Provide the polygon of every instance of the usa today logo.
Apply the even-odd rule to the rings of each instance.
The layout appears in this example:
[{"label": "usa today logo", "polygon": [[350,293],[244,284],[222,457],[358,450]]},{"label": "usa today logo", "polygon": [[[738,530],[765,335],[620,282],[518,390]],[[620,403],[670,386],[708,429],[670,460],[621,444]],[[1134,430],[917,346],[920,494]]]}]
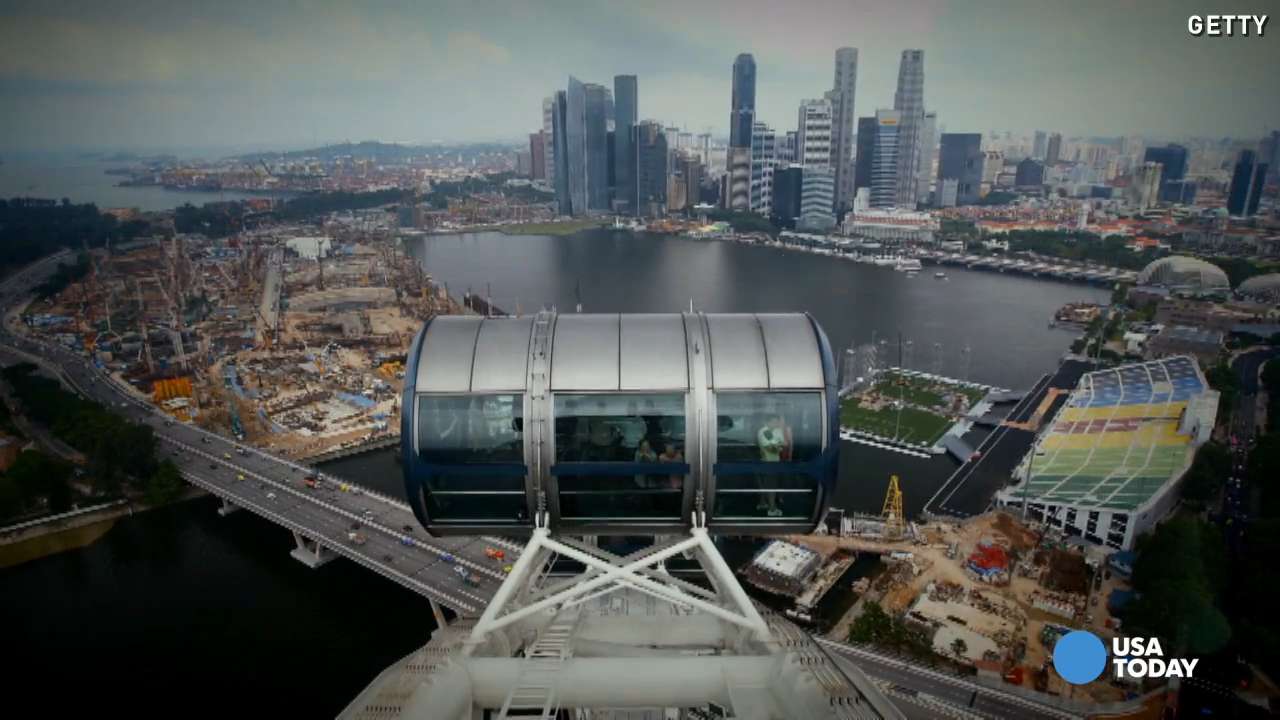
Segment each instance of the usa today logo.
[{"label": "usa today logo", "polygon": [[[1133,678],[1191,678],[1199,659],[1166,658],[1157,638],[1112,638],[1111,660],[1116,679]],[[1102,640],[1091,632],[1078,630],[1066,634],[1057,641],[1053,653],[1054,668],[1063,679],[1074,685],[1083,685],[1098,679],[1107,668],[1108,652]]]}]

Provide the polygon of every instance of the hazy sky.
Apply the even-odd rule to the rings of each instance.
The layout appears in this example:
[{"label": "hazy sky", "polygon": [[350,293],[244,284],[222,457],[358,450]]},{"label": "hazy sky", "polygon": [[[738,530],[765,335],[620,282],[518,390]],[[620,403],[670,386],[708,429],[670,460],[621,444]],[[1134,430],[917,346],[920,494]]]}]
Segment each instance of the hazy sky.
[{"label": "hazy sky", "polygon": [[753,52],[758,66],[757,115],[779,130],[794,129],[798,100],[819,96],[831,86],[834,49],[845,45],[859,48],[857,114],[891,106],[900,50],[913,46],[926,50],[926,104],[949,132],[1045,128],[1070,134],[1255,137],[1280,124],[1280,18],[1271,18],[1266,37],[1193,38],[1185,30],[1190,13],[1280,11],[1277,2],[1075,0],[865,1],[859,0],[641,0],[613,3],[602,0],[330,3],[306,0],[20,2],[0,3],[0,148],[243,146],[298,146],[337,140],[447,141],[509,139],[539,128],[541,98],[565,85],[568,74],[609,85],[617,72],[639,75],[640,117],[727,135],[731,65],[737,52]]}]

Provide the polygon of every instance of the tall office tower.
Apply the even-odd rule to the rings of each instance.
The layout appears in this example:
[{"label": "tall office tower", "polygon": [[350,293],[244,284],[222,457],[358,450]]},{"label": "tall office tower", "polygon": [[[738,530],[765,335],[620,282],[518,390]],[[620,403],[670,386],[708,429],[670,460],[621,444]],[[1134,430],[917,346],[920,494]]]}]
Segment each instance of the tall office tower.
[{"label": "tall office tower", "polygon": [[955,195],[954,204],[961,205],[973,204],[979,201],[983,175],[984,157],[982,149],[982,135],[975,133],[945,133],[941,136],[938,178],[940,184],[949,180],[955,181]]},{"label": "tall office tower", "polygon": [[797,131],[787,131],[784,136],[777,138],[775,148],[775,164],[781,168],[796,162],[796,151],[798,143],[798,135]]},{"label": "tall office tower", "polygon": [[802,100],[799,108],[796,157],[796,162],[806,167],[830,166],[832,139],[833,105],[825,99]]},{"label": "tall office tower", "polygon": [[897,187],[895,205],[899,207],[914,209],[919,199],[919,167],[924,119],[924,50],[911,49],[902,51],[894,107],[899,114],[900,120],[897,141],[897,156],[898,168],[896,180]]},{"label": "tall office tower", "polygon": [[758,121],[753,125],[751,145],[751,184],[749,210],[766,215],[770,212],[772,203],[772,183],[775,161],[776,134],[774,130],[764,123]]},{"label": "tall office tower", "polygon": [[776,226],[790,229],[795,227],[801,212],[804,167],[797,165],[776,168],[774,173],[771,220]]},{"label": "tall office tower", "polygon": [[1184,181],[1188,164],[1188,151],[1184,146],[1172,144],[1162,147],[1147,147],[1143,156],[1146,162],[1156,162],[1162,166],[1161,181],[1158,197],[1159,201],[1173,203],[1186,203],[1189,188],[1193,190],[1195,186]]},{"label": "tall office tower", "polygon": [[1257,155],[1253,150],[1241,150],[1235,165],[1229,190],[1227,207],[1231,216],[1246,217],[1254,215],[1257,211],[1264,186],[1268,167],[1267,163],[1259,162]]},{"label": "tall office tower", "polygon": [[756,68],[753,56],[747,52],[737,56],[733,65],[730,131],[730,147],[743,148],[750,148],[750,137],[755,118],[755,102]]},{"label": "tall office tower", "polygon": [[1017,164],[1015,174],[1015,186],[1021,188],[1040,188],[1044,183],[1044,165],[1031,157],[1026,157]]},{"label": "tall office tower", "polygon": [[585,129],[587,188],[587,209],[592,210],[607,211],[611,208],[608,171],[608,119],[612,102],[611,92],[602,85],[589,83],[584,86],[586,100]]},{"label": "tall office tower", "polygon": [[553,179],[559,214],[564,215],[573,215],[573,192],[569,180],[570,175],[569,171],[568,92],[558,90],[553,97],[553,151],[552,158],[555,165],[553,172]]},{"label": "tall office tower", "polygon": [[983,196],[996,187],[998,178],[1004,167],[1004,156],[1002,150],[991,149],[983,151],[981,182]]},{"label": "tall office tower", "polygon": [[835,208],[839,213],[848,210],[851,205],[854,192],[854,141],[855,113],[854,104],[858,58],[857,48],[844,47],[836,50],[833,89],[825,94],[832,106],[831,158],[830,162],[835,174]]},{"label": "tall office tower", "polygon": [[752,55],[745,53],[737,56],[733,66],[730,129],[730,141],[726,156],[727,192],[723,199],[727,208],[734,210],[748,210],[750,206],[751,160],[751,135],[755,120],[755,93],[756,67]]},{"label": "tall office tower", "polygon": [[634,143],[636,155],[637,183],[637,214],[652,217],[660,216],[664,212],[666,203],[668,152],[666,137],[659,122],[645,120],[634,126]]},{"label": "tall office tower", "polygon": [[685,152],[677,157],[675,162],[676,172],[683,180],[685,194],[684,203],[679,206],[674,206],[668,197],[668,211],[689,210],[699,203],[699,198],[703,175],[703,166],[696,152]]},{"label": "tall office tower", "polygon": [[636,75],[617,75],[614,79],[615,119],[614,146],[615,168],[615,212],[634,214],[636,210],[636,187],[635,154],[632,144],[633,138],[633,129],[638,119],[638,88]]},{"label": "tall office tower", "polygon": [[555,140],[553,123],[554,119],[555,95],[543,99],[543,117],[544,161],[545,173],[543,178],[550,185],[554,187],[555,171],[555,165],[554,144]]},{"label": "tall office tower", "polygon": [[935,112],[929,112],[925,114],[919,137],[918,190],[918,197],[921,202],[926,202],[929,196],[934,175],[934,161],[936,157],[937,141],[936,129],[937,125],[937,116]]},{"label": "tall office tower", "polygon": [[1268,136],[1263,139],[1260,145],[1260,151],[1261,161],[1268,165],[1267,182],[1275,181],[1280,174],[1280,130],[1273,130]]},{"label": "tall office tower", "polygon": [[1157,162],[1147,161],[1136,167],[1131,176],[1127,196],[1128,202],[1139,211],[1145,210],[1155,205],[1159,196],[1162,172],[1162,164]]},{"label": "tall office tower", "polygon": [[697,136],[695,140],[695,145],[697,150],[700,155],[701,164],[704,169],[710,165],[711,161],[710,153],[711,145],[711,133],[702,133]]},{"label": "tall office tower", "polygon": [[[570,76],[568,85],[565,115],[565,151],[566,161],[558,166],[564,168],[566,175],[566,184],[571,209],[569,214],[578,215],[586,214],[588,206],[587,112],[587,93],[584,85],[574,77]],[[560,150],[557,146],[557,155]]]},{"label": "tall office tower", "polygon": [[869,203],[872,208],[889,208],[897,205],[900,143],[902,127],[900,113],[895,110],[877,110],[875,117],[876,126],[871,154]]},{"label": "tall office tower", "polygon": [[834,193],[834,173],[830,165],[821,165],[804,166],[801,187],[800,217],[797,224],[800,229],[824,231],[833,227],[836,221],[833,213]]},{"label": "tall office tower", "polygon": [[544,132],[541,131],[529,134],[530,149],[529,147],[531,162],[530,175],[531,179],[538,180],[545,180],[546,176],[545,157],[545,141]]},{"label": "tall office tower", "polygon": [[875,116],[858,118],[857,127],[855,167],[854,179],[855,193],[859,189],[871,187],[871,171],[873,159],[877,120]]},{"label": "tall office tower", "polygon": [[1047,148],[1047,142],[1048,136],[1045,131],[1035,130],[1032,152],[1031,157],[1037,160],[1044,160]]},{"label": "tall office tower", "polygon": [[1058,133],[1051,133],[1047,141],[1045,156],[1045,162],[1046,166],[1052,166],[1061,160],[1062,142],[1062,136]]}]

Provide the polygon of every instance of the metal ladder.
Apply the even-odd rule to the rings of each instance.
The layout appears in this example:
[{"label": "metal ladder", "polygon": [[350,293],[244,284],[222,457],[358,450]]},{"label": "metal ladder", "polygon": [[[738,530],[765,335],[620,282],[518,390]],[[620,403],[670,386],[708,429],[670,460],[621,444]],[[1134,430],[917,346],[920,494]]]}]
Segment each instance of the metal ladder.
[{"label": "metal ladder", "polygon": [[524,663],[517,681],[509,693],[498,715],[498,720],[506,720],[510,718],[538,718],[544,720],[554,720],[560,708],[555,696],[556,679],[565,658],[569,657],[571,650],[570,640],[578,622],[579,616],[576,611],[571,617],[555,620],[544,630],[536,641],[526,649]]}]

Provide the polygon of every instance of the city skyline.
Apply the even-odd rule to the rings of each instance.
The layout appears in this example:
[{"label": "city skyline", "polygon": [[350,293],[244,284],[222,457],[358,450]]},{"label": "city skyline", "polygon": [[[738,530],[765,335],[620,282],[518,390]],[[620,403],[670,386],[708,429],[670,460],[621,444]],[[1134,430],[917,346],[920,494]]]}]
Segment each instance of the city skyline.
[{"label": "city skyline", "polygon": [[1193,38],[1186,32],[1186,16],[1203,10],[1191,2],[1150,7],[1096,3],[1007,5],[995,11],[1005,22],[991,23],[993,8],[965,2],[929,2],[893,9],[869,3],[817,2],[785,7],[745,0],[726,13],[726,3],[587,6],[508,6],[496,2],[405,7],[389,4],[357,11],[327,4],[233,8],[141,3],[112,8],[83,3],[13,3],[0,27],[0,91],[7,99],[0,120],[0,150],[44,150],[67,146],[136,148],[268,145],[295,147],[346,139],[408,142],[514,140],[537,128],[537,117],[523,109],[539,106],[549,87],[562,87],[570,74],[606,84],[617,74],[637,74],[645,90],[637,116],[728,137],[729,69],[738,53],[752,53],[757,67],[756,120],[785,129],[799,102],[830,90],[832,53],[839,47],[858,48],[857,115],[892,106],[900,53],[911,47],[925,50],[927,110],[938,113],[940,132],[986,132],[994,128],[1054,130],[1069,136],[1257,137],[1280,115],[1280,96],[1260,92],[1280,57],[1274,38]]}]

